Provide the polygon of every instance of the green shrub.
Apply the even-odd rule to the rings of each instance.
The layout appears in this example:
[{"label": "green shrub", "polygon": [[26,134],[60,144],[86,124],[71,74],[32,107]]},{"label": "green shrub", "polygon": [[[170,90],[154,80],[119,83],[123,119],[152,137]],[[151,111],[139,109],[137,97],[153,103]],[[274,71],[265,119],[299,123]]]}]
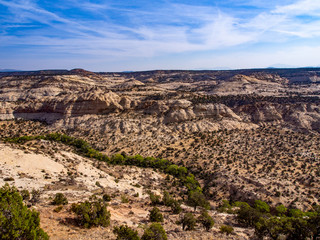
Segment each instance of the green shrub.
[{"label": "green shrub", "polygon": [[222,200],[222,204],[219,206],[218,211],[221,212],[229,212],[232,208],[228,200]]},{"label": "green shrub", "polygon": [[301,210],[297,209],[290,209],[289,212],[289,216],[298,218],[299,216],[300,218],[304,216],[304,214]]},{"label": "green shrub", "polygon": [[259,212],[264,213],[268,213],[270,212],[270,208],[268,204],[265,202],[260,200],[256,200],[255,203],[255,207],[254,205],[255,209],[257,209]]},{"label": "green shrub", "polygon": [[128,203],[129,201],[129,200],[126,195],[122,195],[121,198],[121,202],[124,203]]},{"label": "green shrub", "polygon": [[209,210],[210,206],[203,193],[196,190],[194,191],[190,191],[188,195],[188,200],[187,202],[189,205],[194,207],[194,211],[196,211],[196,207],[199,206]]},{"label": "green shrub", "polygon": [[240,224],[242,224],[247,227],[254,227],[257,222],[259,221],[260,217],[262,217],[262,213],[256,209],[251,207],[247,204],[242,204],[237,212],[237,219]]},{"label": "green shrub", "polygon": [[149,218],[151,222],[163,222],[163,216],[160,211],[157,207],[154,207],[150,212]]},{"label": "green shrub", "polygon": [[144,232],[143,237],[142,235],[141,240],[167,240],[167,236],[166,233],[161,224],[157,223],[152,223]]},{"label": "green shrub", "polygon": [[182,209],[180,204],[177,200],[173,200],[170,207],[171,207],[171,210],[173,214],[178,214],[182,212]]},{"label": "green shrub", "polygon": [[55,197],[52,202],[53,205],[64,205],[68,204],[68,200],[67,199],[64,195],[63,193],[56,193]]},{"label": "green shrub", "polygon": [[199,216],[198,221],[199,222],[202,224],[204,228],[208,231],[212,228],[215,222],[214,222],[213,218],[209,215],[207,211],[203,211],[201,215]]},{"label": "green shrub", "polygon": [[160,196],[155,194],[150,191],[148,192],[150,199],[152,205],[156,205],[161,204]]},{"label": "green shrub", "polygon": [[76,204],[72,204],[71,211],[75,213],[78,216],[77,221],[79,225],[85,227],[85,228],[89,228],[93,226],[98,226],[100,225],[105,227],[109,225],[110,223],[110,217],[111,215],[109,211],[107,211],[105,203],[104,202],[98,200],[93,202],[86,201],[82,203]]},{"label": "green shrub", "polygon": [[287,208],[283,205],[282,204],[276,207],[276,211],[278,216],[284,216],[286,214],[287,210]]},{"label": "green shrub", "polygon": [[103,197],[102,197],[105,202],[107,202],[111,201],[111,196],[108,194],[104,194]]},{"label": "green shrub", "polygon": [[40,222],[39,213],[33,210],[29,210],[23,203],[21,196],[15,188],[10,186],[6,184],[0,190],[0,238],[4,240],[21,239],[31,240],[32,239],[40,239],[42,240],[49,239],[48,235],[40,228]]},{"label": "green shrub", "polygon": [[171,206],[171,205],[173,201],[172,197],[170,195],[167,191],[164,191],[162,199],[162,203],[166,206]]},{"label": "green shrub", "polygon": [[234,230],[232,226],[228,225],[221,225],[220,228],[220,232],[222,233],[226,233],[227,235],[231,234]]},{"label": "green shrub", "polygon": [[63,209],[63,206],[61,205],[53,209],[53,211],[58,213],[59,212]]},{"label": "green shrub", "polygon": [[126,225],[123,225],[119,227],[114,227],[113,233],[118,236],[117,237],[116,240],[140,240],[139,235],[138,237],[138,232],[132,229]]},{"label": "green shrub", "polygon": [[182,225],[182,229],[185,230],[185,229],[188,230],[194,230],[196,225],[196,220],[193,215],[192,213],[188,213],[184,214],[184,215],[180,221],[180,222]]}]

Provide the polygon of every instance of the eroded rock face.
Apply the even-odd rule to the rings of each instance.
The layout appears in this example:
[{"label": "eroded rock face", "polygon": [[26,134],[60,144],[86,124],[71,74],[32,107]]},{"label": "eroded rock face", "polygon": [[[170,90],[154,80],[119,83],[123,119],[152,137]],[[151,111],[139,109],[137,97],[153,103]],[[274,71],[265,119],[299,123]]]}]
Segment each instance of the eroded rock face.
[{"label": "eroded rock face", "polygon": [[[2,88],[0,94],[0,120],[19,118],[40,120],[52,123],[64,121],[66,128],[75,128],[79,118],[89,126],[96,126],[96,131],[106,131],[110,129],[121,132],[136,131],[155,127],[159,129],[164,129],[168,126],[176,131],[214,131],[222,128],[246,128],[270,123],[285,125],[291,128],[319,131],[320,114],[319,105],[319,97],[320,85],[315,83],[320,75],[316,72],[311,73],[307,71],[287,73],[281,72],[247,72],[242,71],[233,73],[227,71],[207,73],[197,72],[188,72],[182,73],[169,71],[122,74],[96,74],[80,70],[70,72],[65,72],[61,75],[57,74],[47,75],[43,72],[34,75],[10,76],[1,77]],[[299,81],[309,82],[301,85],[290,85],[290,83]],[[225,96],[213,101],[205,96],[211,96]],[[110,122],[117,120],[123,123],[118,125]],[[248,96],[247,100],[236,96]],[[205,98],[200,101],[193,101],[197,98]],[[289,97],[291,101],[284,101]],[[146,118],[151,120],[142,122]]]}]

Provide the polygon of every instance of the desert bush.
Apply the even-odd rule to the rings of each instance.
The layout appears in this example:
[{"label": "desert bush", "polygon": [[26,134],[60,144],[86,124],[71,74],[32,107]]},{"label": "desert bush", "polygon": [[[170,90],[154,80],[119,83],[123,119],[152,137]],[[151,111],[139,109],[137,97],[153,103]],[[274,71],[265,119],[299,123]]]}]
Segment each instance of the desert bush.
[{"label": "desert bush", "polygon": [[145,230],[143,236],[142,235],[141,240],[167,240],[167,236],[165,231],[161,224],[157,223],[153,223],[146,229]]},{"label": "desert bush", "polygon": [[12,177],[7,177],[3,178],[3,181],[14,181],[14,178]]},{"label": "desert bush", "polygon": [[64,195],[63,193],[56,193],[55,197],[52,202],[53,205],[64,205],[68,204],[68,200],[67,199]]},{"label": "desert bush", "polygon": [[103,197],[102,197],[105,202],[107,202],[111,201],[111,196],[108,194],[104,194]]},{"label": "desert bush", "polygon": [[220,232],[222,233],[226,233],[227,235],[231,234],[234,230],[232,226],[228,225],[221,225],[220,228]]},{"label": "desert bush", "polygon": [[228,212],[232,211],[232,207],[229,202],[228,200],[222,200],[222,202],[219,206],[218,211],[221,212],[226,212],[230,213]]},{"label": "desert bush", "polygon": [[39,213],[33,210],[29,210],[23,203],[21,196],[15,188],[10,186],[6,184],[0,190],[0,238],[4,240],[21,239],[31,240],[32,239],[38,239],[42,240],[49,239],[48,235],[40,228],[40,222]]},{"label": "desert bush", "polygon": [[185,230],[194,230],[196,225],[196,220],[192,213],[188,213],[184,214],[184,215],[180,221],[180,222],[182,225],[182,229]]},{"label": "desert bush", "polygon": [[213,218],[209,215],[207,211],[203,211],[199,217],[198,220],[198,222],[202,224],[204,228],[208,231],[212,228],[215,222],[214,222]]},{"label": "desert bush", "polygon": [[196,207],[199,206],[204,208],[209,209],[210,206],[203,193],[199,191],[195,190],[196,191],[190,191],[188,195],[188,199],[187,202],[189,205],[194,207],[194,211],[196,211]]},{"label": "desert bush", "polygon": [[172,200],[172,202],[170,206],[171,208],[172,213],[174,214],[178,214],[182,212],[182,209],[180,203],[176,200]]},{"label": "desert bush", "polygon": [[138,237],[138,232],[134,230],[126,225],[123,225],[119,227],[114,227],[113,233],[117,236],[116,240],[140,240],[139,235]]},{"label": "desert bush", "polygon": [[166,206],[171,206],[171,205],[173,201],[172,197],[170,195],[167,191],[164,191],[162,199],[162,203]]},{"label": "desert bush", "polygon": [[61,205],[53,209],[53,211],[58,213],[59,212],[63,209],[63,206]]},{"label": "desert bush", "polygon": [[121,202],[124,203],[128,203],[129,201],[128,197],[126,195],[122,195],[121,198]]},{"label": "desert bush", "polygon": [[77,221],[79,225],[85,227],[85,228],[89,228],[93,226],[98,226],[100,225],[105,227],[109,225],[110,223],[110,217],[111,215],[109,211],[107,211],[106,204],[99,200],[97,200],[92,202],[87,201],[80,203],[76,204],[72,204],[71,211],[75,213],[77,216]]},{"label": "desert bush", "polygon": [[160,211],[157,207],[155,207],[150,211],[149,218],[151,222],[163,222],[163,216]]},{"label": "desert bush", "polygon": [[148,192],[150,199],[152,205],[156,205],[161,204],[160,196],[155,194],[150,191]]}]

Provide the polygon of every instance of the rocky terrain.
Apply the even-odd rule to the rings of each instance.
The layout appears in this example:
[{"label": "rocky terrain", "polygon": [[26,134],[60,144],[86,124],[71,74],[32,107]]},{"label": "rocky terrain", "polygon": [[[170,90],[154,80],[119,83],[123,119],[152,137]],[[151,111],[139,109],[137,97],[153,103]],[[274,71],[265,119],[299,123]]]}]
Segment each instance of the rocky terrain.
[{"label": "rocky terrain", "polygon": [[[180,165],[188,166],[199,180],[214,209],[224,199],[250,201],[261,199],[274,206],[280,203],[305,210],[310,209],[311,205],[320,203],[320,104],[320,69],[268,69],[221,71],[158,71],[123,73],[93,73],[81,69],[14,73],[0,73],[0,132],[1,138],[29,135],[37,135],[58,131],[87,140],[97,149],[109,155],[122,152],[128,154],[166,158]],[[161,192],[161,180],[166,177],[158,173],[126,168],[129,176],[118,176],[121,180],[115,185],[114,178],[123,170],[113,167],[97,168],[95,162],[74,155],[72,149],[46,142],[37,142],[24,146],[15,146],[1,143],[1,159],[2,178],[13,177],[16,185],[22,188],[40,188],[45,192],[40,208],[49,231],[70,234],[70,239],[79,238],[79,233],[63,225],[56,224],[61,214],[47,215],[48,200],[57,190],[66,192],[72,202],[83,196],[88,197],[97,191],[115,191],[119,199],[123,193],[138,204],[133,206],[142,217],[131,222],[145,222],[147,198],[143,194],[144,185],[140,179],[150,179],[146,187]],[[182,232],[176,231],[175,216],[170,216],[166,230],[172,231],[171,239],[190,239]],[[236,229],[234,237],[238,239],[251,237],[247,229]],[[223,216],[213,211],[217,223],[232,222],[232,216]],[[112,217],[119,216],[115,221],[123,222],[127,215],[121,216],[116,206],[111,204]],[[192,233],[196,239],[211,239],[201,231]],[[111,230],[98,229],[96,237],[92,235],[90,239],[97,239]],[[69,187],[68,178],[72,172],[73,182]],[[139,192],[139,202],[132,196]],[[80,234],[85,239],[89,239],[85,232]],[[138,183],[143,189],[132,186]],[[96,187],[97,180],[103,187]],[[34,164],[35,159],[43,164]],[[43,179],[38,182],[31,179]],[[55,231],[52,225],[60,230]],[[153,186],[156,181],[160,184]]]}]

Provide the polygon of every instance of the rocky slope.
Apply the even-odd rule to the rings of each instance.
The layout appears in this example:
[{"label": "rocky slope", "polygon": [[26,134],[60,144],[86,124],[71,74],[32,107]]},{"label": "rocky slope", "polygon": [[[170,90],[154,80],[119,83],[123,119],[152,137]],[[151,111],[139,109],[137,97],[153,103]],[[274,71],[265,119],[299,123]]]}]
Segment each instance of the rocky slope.
[{"label": "rocky slope", "polygon": [[[93,73],[78,69],[72,70],[8,73],[0,73],[0,120],[20,119],[44,121],[48,124],[45,131],[63,131],[91,142],[94,146],[110,155],[122,151],[135,155],[166,157],[178,163],[191,165],[199,176],[215,179],[206,183],[211,192],[218,191],[217,202],[232,195],[249,199],[258,198],[266,199],[274,204],[281,202],[289,204],[297,197],[302,209],[306,209],[314,202],[319,202],[319,196],[314,193],[319,192],[319,168],[320,98],[320,69],[267,69],[224,71],[158,71],[123,73]],[[28,134],[21,123],[16,131],[5,125],[2,136]],[[308,163],[306,169],[291,175],[287,165],[302,166],[304,161]],[[275,195],[277,191],[286,191],[291,189],[279,199]],[[307,202],[302,191],[310,191],[310,197]],[[313,178],[314,186],[310,189],[308,174]],[[289,183],[282,184],[280,179],[284,176]],[[280,184],[278,189],[269,186]],[[296,138],[300,139],[297,147],[295,142]],[[289,171],[286,175],[282,175],[282,171]]]}]

